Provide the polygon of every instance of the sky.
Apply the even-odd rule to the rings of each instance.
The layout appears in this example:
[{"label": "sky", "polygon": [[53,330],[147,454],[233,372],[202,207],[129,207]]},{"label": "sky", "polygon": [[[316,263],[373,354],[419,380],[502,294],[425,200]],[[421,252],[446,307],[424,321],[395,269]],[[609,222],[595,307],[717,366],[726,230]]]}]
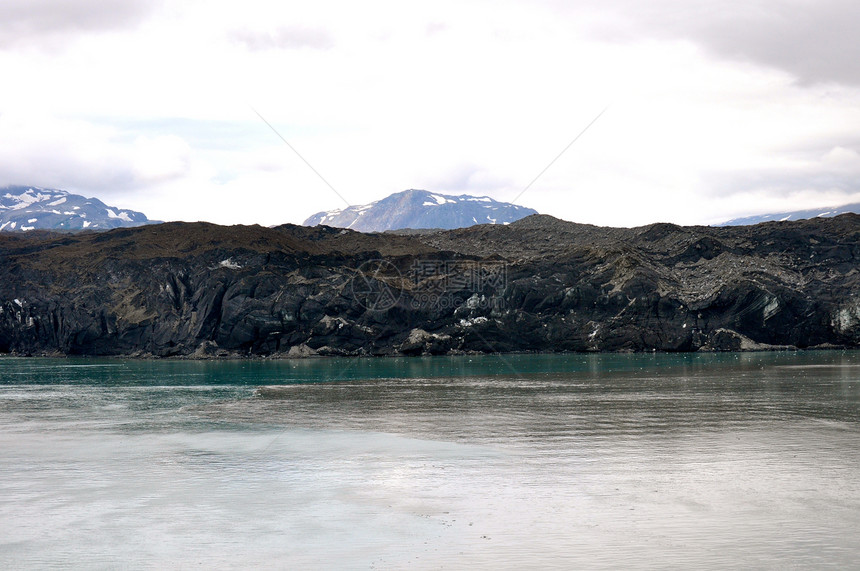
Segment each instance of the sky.
[{"label": "sky", "polygon": [[860,202],[860,4],[854,0],[552,0],[316,1],[2,0],[0,14],[0,183],[58,188],[98,198],[111,205],[142,211],[152,219],[269,225],[301,222],[315,212],[367,203],[409,188],[493,197],[574,222],[633,227],[658,221],[707,225],[740,216]]}]

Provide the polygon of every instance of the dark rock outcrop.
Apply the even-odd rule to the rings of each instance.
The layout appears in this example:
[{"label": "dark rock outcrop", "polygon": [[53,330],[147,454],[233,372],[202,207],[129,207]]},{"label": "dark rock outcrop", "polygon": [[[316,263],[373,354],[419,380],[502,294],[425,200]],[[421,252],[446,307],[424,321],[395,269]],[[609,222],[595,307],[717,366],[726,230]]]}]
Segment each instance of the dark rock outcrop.
[{"label": "dark rock outcrop", "polygon": [[602,228],[565,222],[546,216],[532,216],[507,226],[486,226],[409,235],[365,234],[337,228],[286,226],[274,228],[173,223],[76,235],[39,233],[0,236],[0,352],[20,354],[67,354],[195,357],[428,354],[522,351],[633,351],[758,350],[772,348],[860,345],[860,216],[850,214],[833,218],[738,227],[681,227],[662,223],[634,229]]}]

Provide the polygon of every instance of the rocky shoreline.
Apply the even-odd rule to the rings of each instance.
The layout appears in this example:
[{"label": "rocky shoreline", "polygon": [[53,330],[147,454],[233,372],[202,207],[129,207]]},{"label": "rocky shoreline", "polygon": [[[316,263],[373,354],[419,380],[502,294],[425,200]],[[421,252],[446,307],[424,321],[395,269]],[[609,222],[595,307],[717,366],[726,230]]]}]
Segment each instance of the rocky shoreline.
[{"label": "rocky shoreline", "polygon": [[733,351],[860,347],[860,215],[847,214],[835,218],[734,227],[683,227],[661,223],[638,228],[601,228],[535,215],[506,226],[488,225],[450,231],[366,234],[335,228],[224,226],[202,223],[172,223],[75,235],[43,233],[0,237],[0,353],[12,355],[70,355],[214,359],[544,352]]}]

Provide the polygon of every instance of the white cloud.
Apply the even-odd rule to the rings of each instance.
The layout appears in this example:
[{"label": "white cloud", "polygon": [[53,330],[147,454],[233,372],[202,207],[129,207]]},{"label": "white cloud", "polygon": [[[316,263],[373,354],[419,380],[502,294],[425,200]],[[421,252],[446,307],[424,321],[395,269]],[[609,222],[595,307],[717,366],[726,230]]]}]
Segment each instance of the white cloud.
[{"label": "white cloud", "polygon": [[148,137],[138,137],[131,148],[133,169],[140,184],[149,184],[181,177],[187,173],[190,165],[190,147],[183,139],[174,135],[164,135],[152,138]]},{"label": "white cloud", "polygon": [[325,29],[313,29],[296,26],[284,26],[273,30],[255,31],[244,29],[232,31],[228,36],[251,50],[290,49],[308,48],[313,49],[327,49],[333,46],[332,38]]},{"label": "white cloud", "polygon": [[123,159],[111,142],[114,132],[108,128],[94,126],[85,122],[57,119],[40,115],[30,116],[15,114],[5,111],[0,117],[0,182],[7,184],[28,184],[68,188],[89,188],[95,191],[106,191],[116,186],[125,187],[130,183],[131,173],[129,168],[123,168]]},{"label": "white cloud", "polygon": [[184,177],[189,170],[190,150],[187,144],[177,136],[138,137],[132,141],[125,140],[121,133],[114,129],[79,120],[63,119],[41,115],[29,116],[6,112],[0,115],[0,184],[23,184],[95,192],[107,197],[145,190],[157,183]]},{"label": "white cloud", "polygon": [[852,0],[758,0],[739,2],[728,2],[716,0],[697,0],[682,3],[664,0],[645,4],[623,0],[616,3],[634,23],[640,33],[681,37],[697,41],[714,53],[727,58],[748,60],[788,71],[803,82],[835,82],[860,83],[860,44],[857,40],[856,30],[860,20],[860,5]]},{"label": "white cloud", "polygon": [[[604,2],[442,2],[433,4],[245,1],[239,11],[231,1],[109,4],[105,13],[86,20],[86,3],[77,5],[60,26],[38,18],[55,4],[43,0],[30,9],[16,1],[5,6],[9,21],[32,35],[26,42],[0,40],[0,71],[8,88],[0,95],[0,181],[58,187],[112,196],[152,217],[272,224],[301,221],[312,212],[344,206],[340,198],[253,113],[252,106],[350,203],[365,203],[409,187],[486,194],[502,200],[515,198],[599,111],[610,104],[606,114],[538,179],[518,202],[567,219],[608,224],[642,224],[653,221],[710,222],[793,200],[804,206],[818,197],[827,202],[856,196],[860,90],[853,86],[858,42],[836,25],[832,42],[804,52],[803,46],[824,35],[818,24],[853,20],[857,9],[839,2],[783,4],[762,0],[751,3],[608,0]],[[48,42],[52,50],[30,49]]]},{"label": "white cloud", "polygon": [[21,46],[40,48],[61,49],[63,42],[67,42],[71,36],[87,33],[110,31],[132,28],[143,22],[160,3],[150,0],[76,0],[72,2],[64,0],[4,0],[0,5],[0,20],[3,24],[0,28],[0,47]]},{"label": "white cloud", "polygon": [[498,174],[491,169],[473,164],[467,163],[461,163],[431,174],[418,178],[419,186],[437,191],[448,192],[468,192],[477,193],[487,191],[497,191],[502,188],[514,188],[513,181],[501,178]]}]

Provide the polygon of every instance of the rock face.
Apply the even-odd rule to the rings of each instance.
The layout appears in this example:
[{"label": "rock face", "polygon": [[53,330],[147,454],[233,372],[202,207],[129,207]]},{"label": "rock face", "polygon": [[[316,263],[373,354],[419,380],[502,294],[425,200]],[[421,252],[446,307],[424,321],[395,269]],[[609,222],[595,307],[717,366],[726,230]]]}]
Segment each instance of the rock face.
[{"label": "rock face", "polygon": [[140,212],[108,206],[96,198],[88,198],[62,190],[23,186],[0,187],[0,231],[11,232],[24,232],[36,230],[57,230],[70,231],[90,229],[95,230],[137,226],[154,223]]},{"label": "rock face", "polygon": [[303,224],[307,226],[325,225],[367,232],[379,232],[404,229],[453,229],[482,224],[507,224],[536,213],[533,209],[494,200],[489,197],[479,197],[468,195],[448,195],[413,189],[397,193],[367,205],[351,206],[344,209],[318,213],[310,217]]},{"label": "rock face", "polygon": [[834,218],[722,228],[652,225],[628,230],[573,224],[537,214],[506,226],[492,225],[411,235],[367,234],[322,226],[313,228],[288,225],[275,228],[173,223],[74,235],[38,233],[0,235],[0,351],[18,354],[65,354],[193,357],[430,354],[523,351],[677,351],[762,349],[779,347],[860,346],[860,215],[847,214]]}]

